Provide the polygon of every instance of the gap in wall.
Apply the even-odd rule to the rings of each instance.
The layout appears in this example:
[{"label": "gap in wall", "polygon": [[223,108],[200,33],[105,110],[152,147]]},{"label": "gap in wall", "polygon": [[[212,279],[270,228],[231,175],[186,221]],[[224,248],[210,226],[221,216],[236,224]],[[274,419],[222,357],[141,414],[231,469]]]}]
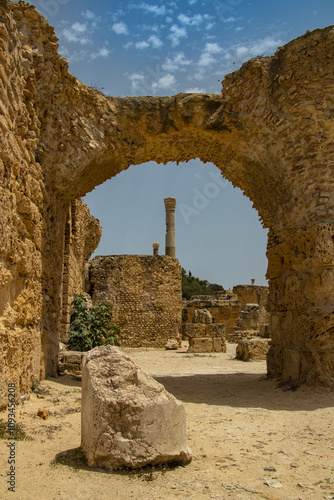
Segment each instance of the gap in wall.
[{"label": "gap in wall", "polygon": [[257,285],[268,285],[265,276],[267,264],[266,254],[267,230],[263,228],[250,200],[237,188],[223,178],[216,166],[210,163],[204,164],[198,158],[185,163],[169,163],[165,165],[151,162],[136,166],[132,166],[93,190],[83,200],[89,207],[92,215],[98,218],[102,227],[102,238],[99,246],[93,255],[144,254],[152,254],[152,244],[157,240],[160,244],[159,254],[165,254],[165,218],[164,197],[176,197],[176,255],[182,267],[201,279],[220,284],[227,288],[240,284],[250,284],[253,277]]}]

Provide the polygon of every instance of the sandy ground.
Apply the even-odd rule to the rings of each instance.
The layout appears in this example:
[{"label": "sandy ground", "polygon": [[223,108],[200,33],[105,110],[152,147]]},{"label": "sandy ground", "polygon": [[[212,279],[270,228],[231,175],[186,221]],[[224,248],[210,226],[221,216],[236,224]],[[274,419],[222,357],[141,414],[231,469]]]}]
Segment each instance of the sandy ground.
[{"label": "sandy ground", "polygon": [[[187,415],[187,429],[188,443],[193,452],[193,460],[188,466],[153,470],[149,468],[135,472],[125,471],[114,472],[90,468],[85,465],[78,449],[80,442],[80,381],[69,375],[43,381],[27,401],[17,406],[17,422],[32,440],[16,440],[16,493],[7,491],[8,454],[8,440],[0,439],[0,498],[49,500],[58,499],[130,499],[143,500],[191,498],[198,499],[292,499],[297,500],[334,499],[334,391],[302,387],[295,391],[278,388],[277,383],[265,380],[265,361],[242,362],[234,359],[235,346],[229,346],[227,354],[187,354],[185,350],[173,351],[126,349],[127,353],[147,372],[151,374],[184,403]],[[45,409],[50,413],[47,421],[37,416],[38,409]],[[4,423],[7,419],[7,412],[1,412],[0,418]]]}]

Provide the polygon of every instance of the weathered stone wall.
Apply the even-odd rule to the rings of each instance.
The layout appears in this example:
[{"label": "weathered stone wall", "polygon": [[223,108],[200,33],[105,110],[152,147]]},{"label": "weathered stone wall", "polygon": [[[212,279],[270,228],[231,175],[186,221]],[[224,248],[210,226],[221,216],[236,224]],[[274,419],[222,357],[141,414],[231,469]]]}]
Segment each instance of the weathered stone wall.
[{"label": "weathered stone wall", "polygon": [[68,332],[70,321],[70,315],[71,305],[74,295],[86,292],[86,266],[91,255],[98,245],[100,240],[102,231],[98,220],[91,215],[87,206],[80,200],[76,200],[70,204],[66,220],[64,244],[63,277],[62,300],[61,333],[60,338],[62,342],[68,342]]},{"label": "weathered stone wall", "polygon": [[182,284],[181,267],[177,259],[166,256],[126,255],[117,255],[115,256],[99,256],[92,259],[89,266],[89,285],[93,303],[98,304],[105,301],[110,302],[113,307],[113,324],[120,326],[123,339],[120,345],[135,347],[165,347],[167,339],[177,335],[181,325],[182,309]]},{"label": "weathered stone wall", "polygon": [[170,97],[146,97],[108,98],[88,88],[69,73],[67,61],[58,54],[57,38],[45,19],[30,4],[0,0],[0,125],[1,129],[0,168],[0,255],[1,401],[4,401],[6,383],[10,380],[17,383],[18,392],[26,392],[34,378],[56,373],[61,323],[65,225],[69,208],[72,202],[131,165],[153,160],[158,162],[185,161],[195,158],[214,163],[222,174],[250,198],[269,233],[267,251],[272,345],[268,358],[268,375],[298,382],[334,384],[334,251],[334,179],[332,173],[334,154],[334,127],[333,123],[334,95],[334,31],[332,27],[310,32],[280,48],[273,57],[253,59],[224,79],[222,94],[181,94]]},{"label": "weathered stone wall", "polygon": [[254,304],[258,304],[260,307],[265,309],[268,297],[269,288],[267,286],[251,285],[238,285],[233,287],[233,291],[237,296],[241,304],[241,309],[243,310],[246,304],[250,303]]},{"label": "weathered stone wall", "polygon": [[[97,244],[95,222],[88,215],[81,201],[65,199],[54,187],[52,178],[58,168],[51,162],[41,163],[39,147],[42,127],[48,123],[47,114],[56,98],[57,92],[55,86],[66,74],[71,78],[67,70],[67,62],[57,52],[57,38],[45,19],[38,14],[34,7],[23,2],[17,3],[0,1],[0,120],[1,136],[0,159],[0,369],[1,376],[0,393],[0,406],[6,403],[6,382],[16,382],[17,395],[28,392],[33,383],[48,374],[54,376],[57,372],[57,355],[61,330],[62,300],[66,293],[66,274],[69,278],[68,293],[72,293],[78,285],[74,283],[80,274],[80,266]],[[68,215],[71,208],[77,207],[79,236],[82,216],[86,221],[84,241],[75,239],[76,250],[70,245],[68,259],[64,261]],[[56,135],[52,142],[62,148]],[[60,105],[57,114],[59,118],[63,112]],[[83,268],[78,282],[82,283]]]},{"label": "weathered stone wall", "polygon": [[32,51],[16,28],[16,8],[9,10],[3,1],[0,5],[0,117],[1,138],[0,153],[0,339],[0,406],[6,401],[7,381],[15,382],[17,395],[28,391],[34,379],[38,380],[46,373],[42,352],[42,340],[40,326],[44,309],[43,297],[45,290],[43,283],[44,272],[43,259],[43,252],[46,246],[45,237],[51,223],[47,216],[48,208],[54,199],[46,191],[42,166],[35,161],[35,152],[40,136],[40,122],[31,100],[36,97],[36,89],[31,77],[31,69]]}]

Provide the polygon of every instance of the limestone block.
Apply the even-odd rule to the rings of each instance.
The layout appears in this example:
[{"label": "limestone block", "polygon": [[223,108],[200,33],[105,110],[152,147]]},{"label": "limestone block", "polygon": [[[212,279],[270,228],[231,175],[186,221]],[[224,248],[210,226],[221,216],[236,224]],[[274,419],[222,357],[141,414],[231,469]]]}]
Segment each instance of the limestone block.
[{"label": "limestone block", "polygon": [[211,325],[209,325],[198,323],[187,323],[183,325],[183,334],[184,338],[205,337],[211,337],[212,335],[212,330]]},{"label": "limestone block", "polygon": [[205,337],[201,338],[195,337],[197,338],[189,338],[189,345],[188,352],[197,353],[213,352],[214,350],[212,337]]},{"label": "limestone block", "polygon": [[159,464],[171,462],[187,463],[191,461],[191,452],[186,443],[186,417],[183,405],[160,384],[142,371],[140,367],[115,346],[102,346],[92,350],[85,355],[83,360],[82,387],[82,434],[81,445],[89,466],[103,467],[109,469],[117,469],[122,467],[137,468],[150,464]]},{"label": "limestone block", "polygon": [[167,340],[165,347],[166,350],[177,350],[179,347],[179,343],[177,339],[175,338],[171,338]]},{"label": "limestone block", "polygon": [[213,347],[213,351],[216,352],[226,352],[226,343],[224,339],[222,338],[214,338],[212,339]]},{"label": "limestone block", "polygon": [[206,309],[196,309],[193,314],[192,321],[194,323],[212,324],[212,316],[210,312]]},{"label": "limestone block", "polygon": [[236,354],[236,358],[243,361],[247,361],[253,359],[265,360],[270,346],[270,339],[254,338],[252,339],[241,339],[238,343]]},{"label": "limestone block", "polygon": [[214,335],[212,336],[222,337],[220,338],[225,338],[225,324],[221,323],[215,323],[217,324],[212,324],[212,332],[214,332]]}]

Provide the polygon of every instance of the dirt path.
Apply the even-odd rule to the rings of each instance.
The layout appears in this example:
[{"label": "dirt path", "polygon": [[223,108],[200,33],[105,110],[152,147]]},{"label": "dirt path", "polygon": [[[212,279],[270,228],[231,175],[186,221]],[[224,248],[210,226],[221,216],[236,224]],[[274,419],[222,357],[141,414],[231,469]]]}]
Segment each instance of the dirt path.
[{"label": "dirt path", "polygon": [[[233,359],[235,346],[230,346],[227,354],[188,354],[184,351],[164,351],[137,349],[126,349],[127,353],[147,372],[151,374],[178,398],[184,402],[186,410],[188,443],[193,452],[193,460],[189,466],[163,470],[146,470],[128,473],[112,472],[86,467],[77,449],[80,444],[80,382],[69,376],[44,381],[30,399],[17,407],[17,421],[32,440],[16,441],[16,493],[7,492],[7,480],[9,448],[6,440],[0,440],[1,453],[0,474],[0,498],[49,500],[56,499],[127,499],[144,500],[188,498],[201,499],[266,499],[295,500],[334,499],[334,392],[303,387],[294,392],[280,390],[275,382],[264,381],[265,362],[260,361],[245,363]],[[46,421],[37,416],[38,409],[48,409],[49,416]],[[0,420],[7,421],[7,412],[1,412]]]}]

